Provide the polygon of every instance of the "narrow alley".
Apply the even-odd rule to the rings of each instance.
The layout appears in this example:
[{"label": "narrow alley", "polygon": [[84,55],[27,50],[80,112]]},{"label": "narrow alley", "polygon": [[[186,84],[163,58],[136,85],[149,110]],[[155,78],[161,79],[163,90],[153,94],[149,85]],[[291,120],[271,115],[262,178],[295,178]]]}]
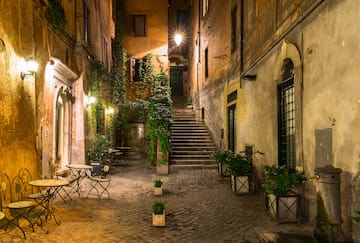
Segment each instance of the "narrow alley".
[{"label": "narrow alley", "polygon": [[[82,181],[84,185],[81,197],[76,194],[72,195],[73,199],[64,203],[60,198],[56,198],[54,204],[56,217],[61,221],[60,225],[55,224],[53,218],[43,225],[49,231],[47,235],[39,226],[34,227],[36,232],[32,232],[30,227],[25,227],[27,240],[23,240],[21,232],[17,228],[13,228],[9,231],[0,233],[0,242],[103,242],[243,242],[261,242],[261,234],[264,238],[267,233],[278,231],[279,227],[283,230],[305,233],[305,225],[289,224],[280,226],[266,214],[264,194],[260,193],[253,195],[235,195],[231,192],[229,178],[220,177],[216,169],[199,169],[195,170],[179,169],[166,176],[158,176],[152,168],[148,168],[143,159],[128,160],[129,166],[119,166],[111,168],[110,200],[104,199],[86,198],[89,180]],[[166,227],[153,227],[151,223],[151,205],[156,201],[161,201],[165,203],[166,217]],[[164,194],[160,196],[153,196],[153,179],[161,178],[164,182]]]}]

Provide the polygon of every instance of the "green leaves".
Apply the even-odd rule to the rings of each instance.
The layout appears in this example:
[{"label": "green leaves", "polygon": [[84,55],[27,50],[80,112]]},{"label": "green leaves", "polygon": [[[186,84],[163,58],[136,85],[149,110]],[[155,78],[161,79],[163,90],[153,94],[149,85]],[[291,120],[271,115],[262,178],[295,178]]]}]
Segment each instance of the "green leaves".
[{"label": "green leaves", "polygon": [[154,214],[163,214],[164,209],[165,211],[165,207],[164,203],[158,201],[156,202],[152,205],[152,210]]},{"label": "green leaves", "polygon": [[251,162],[245,157],[239,154],[234,154],[232,151],[228,150],[218,150],[213,153],[213,157],[218,163],[222,163],[226,165],[230,174],[235,175],[233,176],[247,175],[253,172],[253,166]]},{"label": "green leaves", "polygon": [[292,189],[304,183],[305,179],[303,173],[296,172],[296,170],[285,165],[281,166],[275,165],[270,166],[265,166],[265,181],[263,185],[264,188],[267,193],[277,195],[285,195],[289,193]]},{"label": "green leaves", "polygon": [[360,211],[356,211],[357,215],[358,216],[355,216],[351,217],[353,221],[358,222],[360,222]]},{"label": "green leaves", "polygon": [[54,27],[55,31],[60,32],[60,33],[65,31],[65,28],[67,20],[66,19],[64,10],[62,6],[58,0],[49,0],[49,4],[47,8],[47,12],[49,16],[51,25]]}]

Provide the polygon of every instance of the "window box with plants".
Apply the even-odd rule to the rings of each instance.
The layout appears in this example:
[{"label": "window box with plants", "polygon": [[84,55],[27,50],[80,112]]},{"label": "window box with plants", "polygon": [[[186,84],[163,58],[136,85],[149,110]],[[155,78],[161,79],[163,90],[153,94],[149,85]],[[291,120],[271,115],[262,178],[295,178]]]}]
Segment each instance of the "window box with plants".
[{"label": "window box with plants", "polygon": [[230,175],[232,191],[236,194],[249,194],[250,192],[251,185],[250,185],[252,180],[251,179],[253,171],[253,166],[251,162],[245,157],[239,154],[234,154],[227,160],[227,165]]},{"label": "window box with plants", "polygon": [[166,225],[165,218],[165,207],[164,203],[157,201],[152,206],[152,225],[155,226],[164,226]]},{"label": "window box with plants", "polygon": [[292,168],[285,165],[280,166],[276,165],[270,166],[265,166],[265,180],[263,185],[266,194],[267,208],[274,219],[281,223],[299,222],[299,195],[294,191],[305,182],[305,176],[301,173]]},{"label": "window box with plants", "polygon": [[153,181],[154,185],[154,195],[163,195],[163,181],[160,179],[156,179]]},{"label": "window box with plants", "polygon": [[218,169],[219,175],[223,177],[227,177],[230,176],[230,172],[229,174],[227,163],[233,154],[233,152],[229,150],[216,150],[213,154],[214,161],[215,160],[218,164]]}]

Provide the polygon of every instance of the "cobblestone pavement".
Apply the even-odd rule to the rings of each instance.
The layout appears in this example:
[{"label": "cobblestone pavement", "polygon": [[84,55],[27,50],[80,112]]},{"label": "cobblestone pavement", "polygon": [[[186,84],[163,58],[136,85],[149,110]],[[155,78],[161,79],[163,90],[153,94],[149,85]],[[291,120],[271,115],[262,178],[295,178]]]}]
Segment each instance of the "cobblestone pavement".
[{"label": "cobblestone pavement", "polygon": [[[52,219],[43,226],[49,231],[48,235],[37,225],[33,233],[30,227],[26,227],[27,241],[23,240],[21,232],[15,228],[5,232],[0,229],[0,242],[155,242],[259,242],[256,232],[257,227],[271,227],[276,225],[266,213],[264,195],[260,193],[253,195],[232,195],[228,178],[220,178],[216,169],[188,169],[174,170],[167,176],[157,176],[154,170],[145,166],[145,160],[134,160],[129,162],[129,166],[120,166],[111,168],[112,179],[110,189],[110,200],[80,197],[73,195],[73,199],[65,203],[59,198],[54,200],[55,215],[62,222],[59,226]],[[152,227],[151,205],[156,201],[161,201],[165,203],[166,211],[166,227]],[[153,179],[161,178],[164,182],[164,196],[153,196]],[[86,191],[88,181],[84,180],[84,191]]]}]

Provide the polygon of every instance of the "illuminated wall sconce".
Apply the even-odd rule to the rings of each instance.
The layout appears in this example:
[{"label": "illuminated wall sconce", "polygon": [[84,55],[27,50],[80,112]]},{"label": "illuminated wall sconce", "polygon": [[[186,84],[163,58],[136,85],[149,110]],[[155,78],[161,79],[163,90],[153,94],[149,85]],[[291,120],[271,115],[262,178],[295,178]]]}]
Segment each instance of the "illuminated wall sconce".
[{"label": "illuminated wall sconce", "polygon": [[94,104],[96,102],[96,98],[93,96],[85,96],[85,102],[86,106],[88,106]]},{"label": "illuminated wall sconce", "polygon": [[21,59],[18,64],[18,68],[20,72],[21,78],[23,80],[24,80],[26,76],[31,75],[35,75],[38,69],[38,65],[37,61],[33,58],[31,58],[27,60],[23,59]]},{"label": "illuminated wall sconce", "polygon": [[110,108],[107,108],[105,112],[106,112],[106,114],[110,115],[114,114],[115,111],[114,110],[112,107],[108,107]]}]

